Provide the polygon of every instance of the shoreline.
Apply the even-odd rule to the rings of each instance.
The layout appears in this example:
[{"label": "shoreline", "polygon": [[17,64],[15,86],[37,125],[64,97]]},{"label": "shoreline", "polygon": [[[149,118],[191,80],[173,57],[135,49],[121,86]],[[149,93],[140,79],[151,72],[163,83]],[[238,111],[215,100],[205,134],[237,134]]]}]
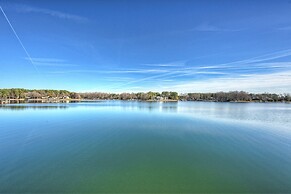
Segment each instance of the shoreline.
[{"label": "shoreline", "polygon": [[197,100],[170,100],[172,99],[166,100],[140,100],[134,99],[130,100],[110,99],[61,99],[54,100],[34,99],[28,100],[18,99],[20,100],[13,99],[1,100],[0,98],[0,105],[19,104],[58,104],[77,103],[95,102],[110,101],[129,101],[146,102],[150,102],[165,103],[170,102],[172,103],[177,102],[175,103],[182,102],[204,102],[223,103],[280,103],[291,104],[291,102],[287,101],[238,101],[217,101]]},{"label": "shoreline", "polygon": [[153,102],[177,102],[180,100],[175,100],[169,99],[167,100],[142,100],[140,101]]},{"label": "shoreline", "polygon": [[267,103],[271,102],[276,103],[281,102],[279,103],[291,102],[291,94],[287,93],[282,94],[270,93],[250,93],[243,91],[216,92],[208,93],[180,93],[171,91],[155,92],[150,91],[148,92],[115,93],[93,92],[86,92],[80,93],[72,92],[65,90],[55,90],[45,89],[35,90],[19,88],[13,88],[9,89],[0,89],[0,104],[25,103],[59,103],[82,102],[91,102],[103,100],[115,100],[130,101],[137,100],[135,101],[156,102],[170,102],[187,101],[210,102],[221,102],[244,103],[248,103],[252,102],[259,103]]}]

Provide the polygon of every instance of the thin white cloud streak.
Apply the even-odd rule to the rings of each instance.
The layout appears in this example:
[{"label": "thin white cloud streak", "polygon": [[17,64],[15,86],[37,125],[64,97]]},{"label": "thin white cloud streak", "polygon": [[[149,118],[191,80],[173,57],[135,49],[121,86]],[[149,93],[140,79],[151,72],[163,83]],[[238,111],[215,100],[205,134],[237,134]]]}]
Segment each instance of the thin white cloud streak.
[{"label": "thin white cloud streak", "polygon": [[[115,85],[109,88],[114,89],[115,89],[128,85],[135,83],[141,82],[144,81],[148,81],[157,80],[155,79],[160,78],[168,76],[170,76],[166,78],[172,78],[182,76],[193,74],[205,74],[205,72],[200,72],[198,71],[190,73],[189,71],[185,71],[181,70],[183,71],[169,71],[168,73],[164,74],[155,75],[150,77],[146,77],[141,79],[135,80],[121,84],[119,84]],[[210,74],[219,74],[221,73],[215,72],[210,72]],[[179,74],[178,73],[182,73],[184,74]],[[188,72],[187,74],[184,72]],[[177,76],[174,74],[178,74]]]},{"label": "thin white cloud streak", "polygon": [[192,72],[187,74],[183,74],[185,75],[200,74],[216,75],[225,75],[230,73],[222,72],[208,71],[198,71],[196,72]]},{"label": "thin white cloud streak", "polygon": [[[166,77],[165,79],[171,79],[181,77],[186,77],[184,78],[189,79],[189,76],[196,75],[196,76],[201,75],[199,76],[204,75],[213,75],[211,76],[215,75],[219,76],[228,75],[229,73],[222,72],[206,71],[181,71],[180,73],[174,72],[173,73],[173,74]],[[158,78],[162,78],[166,76],[158,76],[160,77],[155,77]],[[157,80],[155,79],[156,80],[151,80],[153,81]]]},{"label": "thin white cloud streak", "polygon": [[162,73],[167,72],[170,70],[156,69],[139,69],[135,70],[116,70],[108,71],[104,71],[102,72],[113,73]]},{"label": "thin white cloud streak", "polygon": [[[214,65],[212,66],[199,66],[196,68],[201,69],[225,69],[227,67],[231,67],[229,66],[222,66]],[[187,68],[190,69],[192,68]]]},{"label": "thin white cloud streak", "polygon": [[140,79],[128,82],[122,84],[118,84],[111,87],[109,88],[111,89],[115,89],[120,88],[127,85],[140,82],[143,81],[149,80],[162,77],[169,75],[175,74],[177,72],[170,72],[165,74],[152,76],[151,77],[147,77]]},{"label": "thin white cloud streak", "polygon": [[15,36],[19,42],[21,46],[25,52],[29,60],[36,71],[38,74],[39,72],[39,71],[35,64],[34,63],[33,59],[31,57],[26,48],[19,37],[11,23],[4,11],[0,5],[1,12],[3,13],[3,14],[6,20],[13,32]]},{"label": "thin white cloud streak", "polygon": [[170,79],[162,79],[157,81],[166,82],[174,82],[176,80]]},{"label": "thin white cloud streak", "polygon": [[[49,63],[58,63],[65,62],[67,61],[63,59],[51,58],[36,58],[32,57],[31,59],[35,62],[37,62],[42,63],[40,62]],[[29,58],[24,58],[27,60],[29,60]]]},{"label": "thin white cloud streak", "polygon": [[[80,65],[67,63],[67,61],[63,59],[49,58],[30,58],[34,61],[34,64],[38,66],[42,66],[59,67],[75,67]],[[29,58],[24,58],[27,60],[29,60]]]},{"label": "thin white cloud streak", "polygon": [[[291,64],[291,62],[277,62],[265,63],[261,63],[259,62],[264,62],[276,59],[287,57],[291,56],[291,49],[286,49],[288,50],[284,50],[266,54],[251,58],[237,61],[230,62],[217,64],[213,65],[200,66],[196,67],[190,67],[184,68],[188,70],[199,69],[220,69],[224,70],[229,69],[241,69],[245,66],[244,65],[252,65],[247,67],[248,68],[254,68],[257,66],[261,65],[274,64],[283,64],[287,66],[289,64]],[[239,65],[243,65],[243,66],[239,66]]]},{"label": "thin white cloud streak", "polygon": [[184,65],[170,64],[145,64],[145,66],[161,67],[181,67],[186,65]]},{"label": "thin white cloud streak", "polygon": [[212,25],[205,23],[207,24],[201,24],[187,31],[191,31],[206,32],[237,32],[243,30],[241,29],[237,29],[223,28]]},{"label": "thin white cloud streak", "polygon": [[238,61],[227,63],[226,63],[222,65],[239,64],[245,64],[261,62],[266,61],[277,59],[285,57],[291,56],[291,49],[286,49],[288,50],[284,50],[267,54],[258,56],[257,57],[253,57],[249,59]]},{"label": "thin white cloud streak", "polygon": [[74,73],[89,73],[112,74],[132,74],[132,73],[136,74],[140,74],[157,73],[162,73],[169,72],[169,70],[161,69],[138,69],[134,70],[75,70],[53,71],[47,73],[55,74],[59,74]]},{"label": "thin white cloud streak", "polygon": [[64,12],[58,11],[42,8],[35,7],[22,4],[11,4],[14,9],[19,12],[28,13],[38,13],[48,15],[56,18],[70,20],[75,22],[84,23],[89,22],[89,19],[78,15],[66,13]]},{"label": "thin white cloud streak", "polygon": [[185,61],[176,61],[178,62],[165,63],[151,64],[142,64],[145,66],[160,67],[181,67],[185,66]]},{"label": "thin white cloud streak", "polygon": [[[244,64],[244,66],[235,66],[231,65],[225,66],[205,66],[207,67],[200,66],[197,68],[199,69],[208,70],[221,70],[225,71],[234,70],[239,70],[243,71],[246,70],[250,70],[271,69],[288,68],[290,68],[291,66],[291,62],[270,62],[268,63],[252,63]],[[188,70],[190,70],[197,69],[196,67],[188,68]]]},{"label": "thin white cloud streak", "polygon": [[[271,60],[287,57],[291,56],[291,49],[286,49],[288,50],[284,50],[266,54],[255,57],[254,57],[247,59],[231,62],[216,64],[215,65],[201,66],[198,68],[205,69],[219,69],[236,68],[243,68],[238,66],[239,65],[250,65],[250,64],[254,66],[260,62],[270,61]],[[188,70],[195,69],[198,67],[189,67]],[[290,63],[288,62],[284,62],[285,63]],[[282,63],[282,62],[278,62],[278,63]],[[260,63],[262,64],[264,63]],[[234,66],[235,65],[237,66]]]},{"label": "thin white cloud streak", "polygon": [[41,62],[34,62],[35,65],[39,66],[43,66],[58,67],[77,67],[80,66],[76,64],[62,63],[55,63]]},{"label": "thin white cloud streak", "polygon": [[133,78],[127,77],[102,77],[103,82],[104,81],[111,82],[126,82],[134,80]]}]

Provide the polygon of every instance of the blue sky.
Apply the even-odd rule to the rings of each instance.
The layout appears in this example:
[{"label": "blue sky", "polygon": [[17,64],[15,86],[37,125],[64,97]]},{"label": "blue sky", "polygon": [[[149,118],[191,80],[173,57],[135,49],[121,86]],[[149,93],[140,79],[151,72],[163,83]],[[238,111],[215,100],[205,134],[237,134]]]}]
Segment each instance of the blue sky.
[{"label": "blue sky", "polygon": [[[0,0],[0,5],[7,17],[0,11],[0,88],[39,88],[64,89],[75,91],[129,92],[174,90],[180,92],[208,92],[242,90],[253,92],[268,92],[291,93],[291,1],[287,0],[273,1],[236,1],[152,0],[143,1],[103,0],[66,1],[42,0]],[[16,35],[8,23],[7,18],[16,32]]]}]

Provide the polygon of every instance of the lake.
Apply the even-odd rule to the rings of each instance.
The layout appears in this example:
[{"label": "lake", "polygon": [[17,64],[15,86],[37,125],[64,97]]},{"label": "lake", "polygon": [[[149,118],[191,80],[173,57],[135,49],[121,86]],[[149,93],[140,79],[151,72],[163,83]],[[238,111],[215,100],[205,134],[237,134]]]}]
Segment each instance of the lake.
[{"label": "lake", "polygon": [[192,193],[196,192],[213,193],[241,192],[246,193],[291,193],[291,104],[277,103],[224,103],[202,102],[174,102],[170,103],[123,101],[103,101],[94,103],[44,104],[21,104],[0,106],[0,193],[29,192],[55,192],[94,193],[98,192],[131,193],[146,192],[165,193]]}]

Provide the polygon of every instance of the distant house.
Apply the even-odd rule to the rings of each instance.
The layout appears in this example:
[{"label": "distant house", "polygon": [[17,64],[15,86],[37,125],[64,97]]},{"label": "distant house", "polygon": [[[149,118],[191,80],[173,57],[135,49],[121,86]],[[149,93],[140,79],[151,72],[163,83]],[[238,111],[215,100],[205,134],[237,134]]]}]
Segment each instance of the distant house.
[{"label": "distant house", "polygon": [[164,100],[164,98],[160,96],[158,96],[157,95],[156,100],[160,101]]}]

